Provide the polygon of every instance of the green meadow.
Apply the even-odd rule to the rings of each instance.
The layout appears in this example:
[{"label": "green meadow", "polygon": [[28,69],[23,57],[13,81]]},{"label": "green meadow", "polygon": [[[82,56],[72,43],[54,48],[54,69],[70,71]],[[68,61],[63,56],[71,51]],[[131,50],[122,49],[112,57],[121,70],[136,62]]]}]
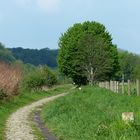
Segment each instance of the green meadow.
[{"label": "green meadow", "polygon": [[[55,101],[48,104],[43,108],[42,114],[42,118],[46,126],[61,140],[136,140],[140,139],[140,98],[132,96],[130,97],[126,95],[118,95],[110,91],[96,87],[86,86],[79,90],[77,89],[72,91],[68,96],[60,98]],[[134,112],[135,117],[135,121],[129,124],[125,124],[122,120],[121,116],[123,112]]]}]

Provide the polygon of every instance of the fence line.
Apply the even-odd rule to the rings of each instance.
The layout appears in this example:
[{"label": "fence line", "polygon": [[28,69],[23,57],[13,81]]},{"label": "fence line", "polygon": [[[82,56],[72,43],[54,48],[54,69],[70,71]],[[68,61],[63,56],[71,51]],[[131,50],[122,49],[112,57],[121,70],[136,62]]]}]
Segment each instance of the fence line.
[{"label": "fence line", "polygon": [[130,96],[135,93],[133,92],[136,92],[136,95],[139,96],[140,96],[140,79],[137,79],[134,85],[134,83],[133,83],[129,80],[126,82],[125,83],[123,79],[122,82],[116,81],[109,81],[99,82],[99,87],[104,88],[105,88],[114,92],[115,93],[119,93],[123,94],[128,93],[126,94]]}]

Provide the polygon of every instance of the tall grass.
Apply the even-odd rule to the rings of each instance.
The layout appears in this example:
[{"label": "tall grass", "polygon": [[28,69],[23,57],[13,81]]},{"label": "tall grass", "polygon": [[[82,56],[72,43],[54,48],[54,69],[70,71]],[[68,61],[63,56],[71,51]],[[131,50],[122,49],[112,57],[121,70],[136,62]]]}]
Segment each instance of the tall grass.
[{"label": "tall grass", "polygon": [[0,97],[1,99],[5,97],[7,97],[13,95],[17,93],[17,91],[21,78],[21,72],[20,68],[16,67],[17,66],[12,66],[8,64],[6,64],[2,62],[0,62]]},{"label": "tall grass", "polygon": [[[73,93],[67,96],[50,103],[43,109],[42,113],[42,117],[46,125],[59,139],[64,140],[140,140],[140,98],[138,97],[123,95],[119,95],[110,91],[96,87],[84,87],[81,91],[77,90]],[[127,125],[122,121],[121,114],[124,112],[134,112],[135,118],[135,123]]]}]

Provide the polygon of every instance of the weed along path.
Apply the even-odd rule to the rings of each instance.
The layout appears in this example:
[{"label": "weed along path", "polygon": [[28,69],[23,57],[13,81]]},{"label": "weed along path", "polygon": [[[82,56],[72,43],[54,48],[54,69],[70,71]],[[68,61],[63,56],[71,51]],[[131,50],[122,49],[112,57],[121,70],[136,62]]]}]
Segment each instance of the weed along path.
[{"label": "weed along path", "polygon": [[21,108],[11,115],[8,120],[6,126],[7,130],[6,128],[6,140],[36,140],[38,139],[34,136],[31,128],[30,125],[29,117],[32,111],[41,106],[60,97],[67,95],[69,93],[64,93],[62,94],[61,94],[54,96],[46,98],[43,99],[26,106],[22,108]]}]

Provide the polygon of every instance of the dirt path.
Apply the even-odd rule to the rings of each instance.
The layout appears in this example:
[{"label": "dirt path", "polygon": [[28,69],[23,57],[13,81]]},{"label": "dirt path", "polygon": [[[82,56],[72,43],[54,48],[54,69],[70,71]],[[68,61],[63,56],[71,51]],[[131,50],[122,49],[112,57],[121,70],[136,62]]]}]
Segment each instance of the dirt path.
[{"label": "dirt path", "polygon": [[6,140],[37,140],[32,133],[32,130],[29,123],[30,123],[28,118],[31,112],[36,109],[36,108],[41,106],[46,103],[54,100],[60,97],[67,95],[69,93],[65,93],[61,94],[51,97],[46,98],[33,103],[30,105],[24,106],[26,107],[21,108],[11,115],[7,122],[6,127],[7,125],[6,136]]}]

